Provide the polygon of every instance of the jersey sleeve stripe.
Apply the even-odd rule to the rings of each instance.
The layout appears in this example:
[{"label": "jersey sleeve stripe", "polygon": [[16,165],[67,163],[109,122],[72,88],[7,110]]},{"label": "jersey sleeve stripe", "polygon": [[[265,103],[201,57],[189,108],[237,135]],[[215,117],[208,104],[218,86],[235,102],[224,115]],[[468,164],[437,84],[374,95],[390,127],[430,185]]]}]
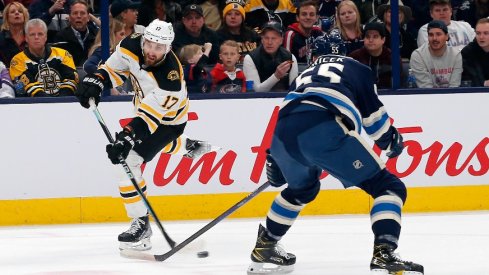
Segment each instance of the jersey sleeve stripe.
[{"label": "jersey sleeve stripe", "polygon": [[129,50],[125,48],[121,47],[120,48],[122,53],[126,55],[135,60],[135,62],[139,63],[139,58],[133,53]]}]

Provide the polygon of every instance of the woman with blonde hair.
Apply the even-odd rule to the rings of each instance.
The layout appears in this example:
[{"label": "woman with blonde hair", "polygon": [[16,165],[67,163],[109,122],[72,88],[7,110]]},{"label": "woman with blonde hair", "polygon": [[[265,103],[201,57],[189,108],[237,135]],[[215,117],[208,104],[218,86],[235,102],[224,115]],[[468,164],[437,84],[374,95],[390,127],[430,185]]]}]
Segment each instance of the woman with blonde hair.
[{"label": "woman with blonde hair", "polygon": [[346,55],[359,48],[363,47],[362,29],[363,29],[362,25],[360,24],[361,20],[360,14],[358,9],[354,2],[350,0],[344,0],[337,6],[335,22],[336,22],[336,26],[333,28],[329,34],[329,36],[339,36],[345,43],[347,50]]},{"label": "woman with blonde hair", "polygon": [[[96,36],[93,44],[88,53],[89,57],[88,58],[83,65],[83,69],[87,74],[95,72],[102,61],[101,31],[99,31]],[[121,21],[114,18],[110,18],[109,25],[109,33],[110,53],[112,53],[121,40],[126,36],[125,31],[125,24]],[[121,94],[116,90],[114,89],[109,93],[108,91],[104,91],[104,95],[117,95]]]},{"label": "woman with blonde hair", "polygon": [[24,31],[25,24],[29,19],[29,14],[27,8],[22,4],[18,2],[12,2],[7,5],[3,11],[3,22],[1,26],[0,37],[0,58],[3,63],[8,67],[10,66],[11,59],[18,53],[24,50],[26,46]]}]

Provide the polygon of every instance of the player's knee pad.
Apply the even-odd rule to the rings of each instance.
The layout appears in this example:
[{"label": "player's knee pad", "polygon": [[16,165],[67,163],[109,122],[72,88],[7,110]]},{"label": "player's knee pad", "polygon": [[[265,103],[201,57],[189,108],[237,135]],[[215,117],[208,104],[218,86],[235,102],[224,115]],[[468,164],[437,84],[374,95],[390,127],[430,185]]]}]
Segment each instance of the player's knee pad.
[{"label": "player's knee pad", "polygon": [[387,194],[395,195],[401,199],[404,204],[407,197],[407,192],[405,184],[396,176],[391,173],[385,169],[383,169],[377,174],[371,178],[361,183],[359,187],[371,195],[374,199]]},{"label": "player's knee pad", "polygon": [[318,179],[317,181],[312,184],[311,184],[305,188],[295,189],[293,189],[287,188],[282,191],[282,196],[288,201],[294,204],[306,204],[314,200],[318,194],[320,190],[320,183]]}]

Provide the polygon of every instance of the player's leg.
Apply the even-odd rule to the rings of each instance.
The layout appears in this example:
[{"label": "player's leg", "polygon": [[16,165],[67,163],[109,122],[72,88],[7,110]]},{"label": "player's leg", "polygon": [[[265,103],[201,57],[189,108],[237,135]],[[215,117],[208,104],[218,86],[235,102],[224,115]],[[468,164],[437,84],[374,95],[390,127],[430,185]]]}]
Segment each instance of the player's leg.
[{"label": "player's leg", "polygon": [[[385,169],[385,165],[364,140],[355,132],[345,130],[344,138],[336,138],[336,143],[330,140],[330,145],[333,145],[334,151],[325,150],[321,152],[319,147],[315,147],[315,145],[305,148],[306,155],[314,157],[314,162],[332,175],[340,180],[345,187],[356,185],[364,190],[373,197],[374,203],[370,213],[373,233],[375,237],[374,244],[374,254],[371,265],[372,270],[380,270],[388,272],[407,271],[423,272],[423,267],[419,265],[399,259],[393,252],[396,249],[401,229],[401,211],[407,196],[405,184]],[[317,136],[321,138],[327,138],[317,131]],[[343,128],[342,124],[338,120],[338,125]],[[381,258],[385,262],[380,262]]]},{"label": "player's leg", "polygon": [[[147,209],[144,202],[127,176],[126,172],[119,168],[118,170],[119,186],[119,191],[123,201],[128,217],[132,218],[131,224],[129,229],[119,234],[118,238],[120,245],[120,249],[148,250],[151,249],[151,245],[150,238],[152,234]],[[142,176],[141,166],[144,160],[138,153],[131,149],[126,159],[126,162],[130,168],[137,182],[140,189],[146,197],[147,191],[146,184]]]},{"label": "player's leg", "polygon": [[[119,190],[125,206],[127,214],[132,220],[130,228],[118,236],[120,244],[120,249],[147,250],[151,248],[150,238],[152,234],[147,209],[142,199],[139,195],[124,171],[119,169],[120,173],[119,178]],[[142,175],[141,165],[145,162],[152,160],[156,154],[162,150],[162,148],[176,140],[183,132],[185,124],[179,125],[161,126],[151,135],[146,138],[140,143],[135,145],[133,149],[129,153],[126,162],[130,168],[141,190],[147,195],[146,189],[146,184]]]},{"label": "player's leg", "polygon": [[304,122],[301,118],[294,115],[285,118],[278,121],[270,150],[272,155],[279,165],[287,181],[288,185],[281,193],[277,195],[268,212],[266,219],[266,227],[259,226],[258,236],[255,247],[252,252],[251,257],[252,262],[248,269],[248,274],[284,273],[292,271],[296,260],[295,254],[287,253],[278,243],[281,238],[285,235],[294,222],[305,205],[313,200],[319,192],[320,184],[318,179],[321,171],[318,167],[303,161],[300,156],[296,155],[295,137],[302,135],[301,128],[293,126]]},{"label": "player's leg", "polygon": [[408,274],[424,274],[424,270],[423,266],[412,262],[403,260],[394,253],[397,247],[401,229],[401,215],[402,209],[407,197],[407,192],[404,183],[397,177],[385,169],[358,185],[375,199],[370,213],[373,233],[375,237],[374,242],[374,251],[370,266],[371,270],[377,272],[411,272]]}]

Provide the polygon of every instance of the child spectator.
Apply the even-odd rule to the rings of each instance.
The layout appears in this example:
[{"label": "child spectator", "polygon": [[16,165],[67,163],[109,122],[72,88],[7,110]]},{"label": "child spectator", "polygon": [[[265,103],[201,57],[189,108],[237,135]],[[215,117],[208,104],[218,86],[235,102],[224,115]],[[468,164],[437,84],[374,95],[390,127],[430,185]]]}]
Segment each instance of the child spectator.
[{"label": "child spectator", "polygon": [[203,48],[199,45],[194,44],[184,45],[180,51],[179,57],[182,62],[184,66],[184,75],[187,86],[188,93],[208,93],[210,84],[209,77],[203,66],[208,65],[209,55],[212,48],[212,43],[205,43]]},{"label": "child spectator", "polygon": [[4,63],[0,61],[0,98],[14,98],[15,96],[13,85],[10,77],[8,67],[7,69]]},{"label": "child spectator", "polygon": [[461,52],[463,63],[463,79],[471,82],[471,86],[476,87],[483,87],[481,86],[489,87],[489,18],[481,18],[476,25],[476,39],[463,48]]},{"label": "child spectator", "polygon": [[235,67],[240,57],[239,50],[239,46],[237,42],[232,40],[226,40],[221,44],[219,57],[222,63],[217,63],[210,73],[211,74],[212,82],[211,91],[221,93],[237,93],[246,91],[246,79],[242,70]]}]

